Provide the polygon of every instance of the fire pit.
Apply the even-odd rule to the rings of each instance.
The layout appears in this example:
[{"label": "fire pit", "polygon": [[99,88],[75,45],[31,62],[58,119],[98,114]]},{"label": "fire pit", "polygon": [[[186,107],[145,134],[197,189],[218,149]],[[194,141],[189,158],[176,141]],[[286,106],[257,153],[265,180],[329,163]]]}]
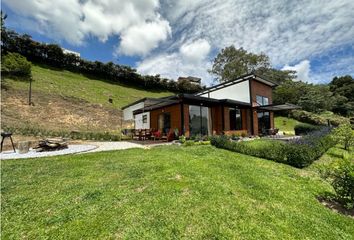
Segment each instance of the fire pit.
[{"label": "fire pit", "polygon": [[60,150],[68,148],[68,145],[66,141],[62,138],[47,138],[49,139],[40,140],[38,144],[38,145],[33,148],[36,152],[53,151]]}]

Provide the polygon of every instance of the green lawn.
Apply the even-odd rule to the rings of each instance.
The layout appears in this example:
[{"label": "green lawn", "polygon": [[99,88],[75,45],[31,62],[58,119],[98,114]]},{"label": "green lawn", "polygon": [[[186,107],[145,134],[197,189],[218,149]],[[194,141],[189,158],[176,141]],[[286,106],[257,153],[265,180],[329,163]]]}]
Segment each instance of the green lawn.
[{"label": "green lawn", "polygon": [[65,156],[39,159],[3,161],[1,170],[2,192],[1,218],[3,239],[73,239],[86,238],[109,239],[354,239],[354,220],[350,218],[333,212],[323,206],[316,200],[316,196],[332,191],[330,185],[320,179],[312,169],[301,170],[269,161],[207,146],[181,147],[175,146],[166,146],[149,149],[133,149],[121,151]]},{"label": "green lawn", "polygon": [[[58,70],[49,68],[49,67],[32,64],[32,75],[34,80],[33,85],[33,91],[39,91],[51,94],[58,94],[63,96],[72,97],[85,100],[91,103],[102,104],[105,106],[113,106],[119,108],[132,102],[144,97],[163,97],[173,94],[166,91],[148,91],[144,89],[138,88],[106,82],[96,78],[89,78],[84,75],[64,70]],[[9,78],[5,78],[5,81],[11,86],[16,89],[28,89],[29,82],[19,81]],[[110,96],[113,100],[113,104],[107,102]]]},{"label": "green lawn", "polygon": [[288,135],[295,135],[294,127],[299,124],[302,123],[294,119],[281,116],[276,116],[274,119],[275,128],[279,128],[279,132],[283,133],[284,132]]}]

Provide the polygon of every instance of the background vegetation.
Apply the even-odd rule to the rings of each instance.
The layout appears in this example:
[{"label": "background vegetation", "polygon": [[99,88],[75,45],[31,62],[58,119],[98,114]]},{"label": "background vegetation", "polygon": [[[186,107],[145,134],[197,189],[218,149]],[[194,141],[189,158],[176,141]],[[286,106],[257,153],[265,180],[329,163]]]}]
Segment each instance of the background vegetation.
[{"label": "background vegetation", "polygon": [[73,54],[65,54],[60,46],[56,44],[50,44],[40,43],[32,39],[30,35],[26,34],[21,35],[12,30],[6,28],[4,21],[7,17],[1,13],[1,52],[2,56],[14,53],[18,53],[25,57],[32,62],[46,64],[56,68],[64,69],[88,75],[118,83],[146,89],[156,89],[175,92],[180,92],[191,93],[196,92],[202,89],[199,85],[192,84],[187,81],[178,82],[170,79],[162,78],[158,75],[153,76],[149,75],[141,75],[134,69],[128,66],[116,64],[112,62],[104,63],[97,61],[92,62],[81,58]]}]

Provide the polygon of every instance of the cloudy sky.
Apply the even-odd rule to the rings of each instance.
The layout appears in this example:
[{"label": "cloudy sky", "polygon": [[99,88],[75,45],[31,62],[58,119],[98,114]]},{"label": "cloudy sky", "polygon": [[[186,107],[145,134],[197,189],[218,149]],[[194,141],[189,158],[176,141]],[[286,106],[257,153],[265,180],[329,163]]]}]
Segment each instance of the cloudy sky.
[{"label": "cloudy sky", "polygon": [[58,43],[68,49],[80,52],[82,57],[91,60],[110,61],[135,67],[140,72],[146,74],[156,74],[175,79],[179,76],[189,75],[202,77],[204,84],[210,84],[214,81],[207,71],[211,66],[213,59],[221,49],[232,44],[255,53],[265,52],[270,58],[274,68],[296,70],[300,80],[317,83],[330,81],[334,76],[347,74],[354,75],[354,0],[348,0],[307,0],[303,1],[291,0],[256,1],[250,0],[103,0],[2,0],[2,8],[8,15],[6,25],[21,33],[28,33],[38,41]]}]

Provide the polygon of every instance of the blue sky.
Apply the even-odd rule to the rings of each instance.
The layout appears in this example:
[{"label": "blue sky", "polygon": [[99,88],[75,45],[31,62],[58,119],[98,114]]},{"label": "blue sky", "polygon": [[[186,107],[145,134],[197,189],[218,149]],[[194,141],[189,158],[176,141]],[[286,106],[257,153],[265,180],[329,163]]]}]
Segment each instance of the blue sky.
[{"label": "blue sky", "polygon": [[206,85],[213,83],[213,77],[207,71],[211,66],[213,59],[221,49],[232,44],[255,53],[263,52],[269,56],[273,66],[279,69],[297,70],[299,80],[316,83],[328,82],[335,76],[348,74],[354,76],[354,2],[350,0],[323,1],[293,1],[275,0],[267,2],[261,1],[245,0],[167,0],[163,1],[155,0],[48,0],[44,1],[32,0],[3,0],[1,9],[8,14],[6,25],[19,32],[29,34],[37,41],[57,43],[65,48],[79,52],[83,58],[91,60],[108,61],[132,66],[144,74],[157,74],[174,79],[180,76],[192,75],[201,77]]}]

